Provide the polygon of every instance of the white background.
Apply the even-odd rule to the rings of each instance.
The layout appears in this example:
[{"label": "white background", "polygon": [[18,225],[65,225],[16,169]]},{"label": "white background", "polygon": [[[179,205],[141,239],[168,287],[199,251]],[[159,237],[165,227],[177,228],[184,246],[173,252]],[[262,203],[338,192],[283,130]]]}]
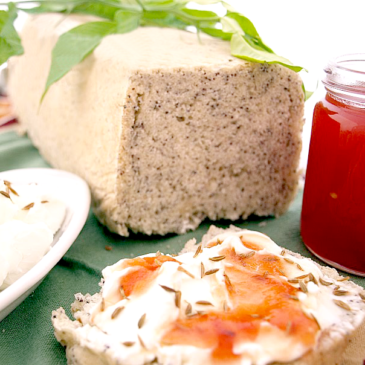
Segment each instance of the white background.
[{"label": "white background", "polygon": [[314,90],[319,79],[318,88],[312,98],[306,102],[305,113],[306,122],[303,133],[303,149],[301,161],[301,167],[306,166],[313,110],[316,102],[322,98],[325,92],[321,82],[322,71],[329,59],[343,54],[354,53],[365,53],[365,0],[308,0],[304,1],[294,0],[227,0],[233,6],[252,21],[265,43],[269,45],[276,53],[289,59],[295,64],[305,67],[310,72],[305,78],[309,78],[307,88]]}]

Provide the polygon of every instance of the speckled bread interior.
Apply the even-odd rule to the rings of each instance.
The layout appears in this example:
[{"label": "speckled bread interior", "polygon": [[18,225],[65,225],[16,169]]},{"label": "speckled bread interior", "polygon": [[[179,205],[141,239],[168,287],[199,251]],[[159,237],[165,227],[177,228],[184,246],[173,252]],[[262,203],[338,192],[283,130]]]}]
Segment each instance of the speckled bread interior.
[{"label": "speckled bread interior", "polygon": [[206,216],[213,220],[224,218],[234,220],[251,215],[279,215],[284,213],[295,195],[298,182],[298,164],[301,147],[301,132],[303,120],[304,99],[299,75],[279,65],[249,63],[230,56],[229,43],[205,36],[200,44],[196,35],[177,30],[157,28],[140,28],[134,32],[105,38],[95,52],[51,88],[39,108],[39,102],[50,65],[51,51],[59,35],[86,20],[75,16],[64,18],[57,13],[31,17],[22,34],[25,55],[11,59],[9,90],[16,111],[23,126],[46,160],[56,167],[77,173],[87,181],[92,191],[94,210],[99,219],[113,231],[126,236],[130,230],[150,234],[182,233],[195,228]]}]

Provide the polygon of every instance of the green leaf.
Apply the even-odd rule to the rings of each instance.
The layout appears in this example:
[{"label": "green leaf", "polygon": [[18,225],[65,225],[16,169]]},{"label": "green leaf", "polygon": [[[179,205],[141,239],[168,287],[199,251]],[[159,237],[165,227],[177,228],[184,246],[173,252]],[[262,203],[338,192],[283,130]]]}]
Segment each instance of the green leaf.
[{"label": "green leaf", "polygon": [[263,50],[259,50],[252,47],[245,39],[240,33],[234,33],[231,39],[231,53],[233,56],[253,62],[273,64],[273,63],[280,64],[296,72],[298,72],[303,69],[302,67],[293,65],[290,61],[284,58],[273,53],[268,52]]},{"label": "green leaf", "polygon": [[[59,39],[52,53],[52,62],[45,89],[42,99],[51,85],[62,77],[74,66],[79,63],[92,52],[106,35],[113,33],[124,33],[132,31],[139,26],[150,26],[169,27],[188,30],[190,25],[196,28],[198,35],[202,32],[226,41],[231,41],[231,52],[233,56],[253,62],[268,63],[277,63],[298,72],[303,68],[296,66],[286,59],[277,55],[263,42],[254,25],[248,18],[238,12],[226,2],[221,0],[80,0],[35,0],[34,4],[41,4],[33,8],[29,12],[43,12],[48,11],[66,13],[77,13],[93,15],[109,20],[109,22],[92,22],[81,25],[62,35]],[[202,6],[214,4],[221,4],[227,11],[226,16],[221,17],[213,11],[190,8],[191,3]]]},{"label": "green leaf", "polygon": [[225,1],[221,1],[221,2],[223,6],[227,11],[228,12],[235,12],[236,10],[229,4]]},{"label": "green leaf", "polygon": [[255,27],[251,21],[246,17],[239,13],[235,12],[229,12],[226,16],[226,18],[234,19],[245,34],[248,34],[254,37],[259,38],[261,38],[260,37]]},{"label": "green leaf", "polygon": [[114,19],[117,25],[116,32],[120,34],[130,32],[138,28],[140,21],[142,13],[137,13],[121,10],[119,10],[115,15]]},{"label": "green leaf", "polygon": [[221,0],[172,0],[176,3],[175,4],[185,5],[189,3],[194,3],[200,5],[211,5],[219,3],[223,3],[222,2]]},{"label": "green leaf", "polygon": [[181,10],[181,14],[185,17],[193,21],[200,21],[215,20],[219,20],[220,18],[217,14],[211,11],[198,10],[194,9],[182,8]]},{"label": "green leaf", "polygon": [[64,13],[68,11],[73,8],[74,5],[69,4],[56,1],[52,2],[48,2],[40,3],[40,5],[32,8],[27,8],[21,9],[24,11],[31,14],[40,14],[49,12],[53,13],[55,12],[60,13]]},{"label": "green leaf", "polygon": [[0,10],[0,65],[4,63],[12,56],[23,54],[24,50],[21,44],[21,41],[13,25],[13,23],[17,16],[17,9],[13,3],[9,3],[8,7],[8,11]]},{"label": "green leaf", "polygon": [[212,21],[204,21],[199,23],[199,29],[203,32],[209,35],[217,38],[221,38],[223,40],[230,40],[232,36],[232,33],[226,32],[219,28],[220,22]]},{"label": "green leaf", "polygon": [[69,6],[64,5],[60,4],[55,4],[43,3],[39,5],[39,6],[31,8],[25,8],[21,10],[23,11],[30,14],[34,14],[53,13],[64,13],[68,11],[69,7]]},{"label": "green leaf", "polygon": [[317,85],[314,91],[310,91],[306,90],[304,83],[302,83],[302,89],[304,93],[305,99],[303,100],[307,101],[314,93],[318,87],[318,83],[317,81]]},{"label": "green leaf", "polygon": [[157,11],[160,9],[166,10],[170,8],[174,8],[178,5],[177,4],[175,0],[144,0],[143,3],[144,8],[149,11]]},{"label": "green leaf", "polygon": [[213,37],[222,39],[223,40],[228,41],[231,39],[232,35],[231,33],[226,33],[221,30],[221,29],[202,27],[198,28],[203,32]]},{"label": "green leaf", "polygon": [[111,5],[107,5],[102,3],[85,3],[83,4],[75,5],[71,11],[73,13],[91,15],[97,16],[106,19],[113,20],[115,16],[116,12],[120,10],[120,7]]},{"label": "green leaf", "polygon": [[[201,5],[210,5],[214,4],[221,3],[221,0],[192,0],[191,2]],[[191,1],[187,1],[185,2],[189,2]]]},{"label": "green leaf", "polygon": [[185,29],[191,23],[188,23],[182,19],[169,12],[163,11],[158,11],[154,12],[144,12],[141,21],[141,25],[146,26],[151,26],[168,27],[180,29]]},{"label": "green leaf", "polygon": [[237,21],[226,16],[222,17],[224,18],[221,18],[222,30],[226,33],[230,33],[232,36],[234,33],[238,33],[243,35],[245,34],[241,27],[239,25]]},{"label": "green leaf", "polygon": [[[136,11],[141,11],[144,9],[141,7],[140,1],[136,0],[110,0],[118,4],[120,4],[123,8],[123,10]],[[141,2],[142,4],[143,2],[143,0]],[[101,2],[103,2],[102,0]]]},{"label": "green leaf", "polygon": [[41,101],[42,101],[51,85],[60,79],[76,65],[85,59],[99,44],[104,37],[116,31],[117,27],[116,23],[112,22],[90,22],[78,26],[61,35],[52,51],[52,59],[51,66],[46,83],[45,89],[42,96]]},{"label": "green leaf", "polygon": [[246,17],[239,13],[235,12],[230,12],[222,19],[223,29],[226,28],[226,32],[230,30],[233,34],[235,30],[244,35],[244,37],[249,44],[254,48],[260,50],[264,50],[270,53],[275,53],[267,45],[262,42],[261,38],[252,22]]}]

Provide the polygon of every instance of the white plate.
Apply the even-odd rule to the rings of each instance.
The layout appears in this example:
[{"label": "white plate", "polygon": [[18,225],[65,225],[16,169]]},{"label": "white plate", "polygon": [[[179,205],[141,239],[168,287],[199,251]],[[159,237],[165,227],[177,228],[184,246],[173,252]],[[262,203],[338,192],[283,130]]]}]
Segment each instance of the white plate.
[{"label": "white plate", "polygon": [[90,204],[90,191],[85,181],[73,174],[63,171],[53,169],[39,168],[31,168],[27,169],[12,170],[0,173],[0,179],[10,181],[15,184],[23,184],[36,183],[40,186],[44,186],[44,191],[61,200],[66,204],[66,215],[60,229],[55,235],[50,251],[30,270],[14,283],[4,290],[0,292],[0,321],[3,319],[12,311],[30,294],[35,290],[42,280],[64,255],[78,236],[86,221],[89,212]]}]

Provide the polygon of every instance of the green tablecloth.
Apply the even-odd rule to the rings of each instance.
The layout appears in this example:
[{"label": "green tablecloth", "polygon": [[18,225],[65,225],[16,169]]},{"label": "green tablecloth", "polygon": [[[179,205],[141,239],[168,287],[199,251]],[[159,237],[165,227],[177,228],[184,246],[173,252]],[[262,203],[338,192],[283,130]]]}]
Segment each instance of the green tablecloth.
[{"label": "green tablecloth", "polygon": [[[184,245],[188,239],[195,237],[198,241],[206,231],[212,222],[206,221],[195,231],[181,236],[171,235],[163,237],[156,236],[132,235],[128,238],[124,238],[111,233],[101,225],[90,211],[87,222],[80,235],[64,257],[45,279],[32,295],[27,298],[19,307],[0,323],[0,365],[23,365],[66,364],[64,350],[54,338],[51,322],[51,310],[63,306],[70,315],[69,309],[75,293],[94,293],[99,290],[98,283],[100,279],[102,269],[106,266],[114,263],[122,258],[135,256],[159,250],[165,253],[178,253]],[[259,224],[263,219],[254,219],[236,222],[237,226],[264,232],[280,245],[308,257],[313,257],[304,246],[300,237],[299,222],[302,196],[301,191],[287,213],[279,219],[269,218],[265,219],[266,225]],[[0,171],[30,167],[48,167],[47,163],[43,160],[28,138],[24,137],[18,137],[13,131],[0,135]],[[365,279],[357,277],[351,278],[360,285],[365,286]],[[215,225],[227,227],[231,222],[221,221]],[[105,249],[106,244],[112,247],[111,252]]]}]

